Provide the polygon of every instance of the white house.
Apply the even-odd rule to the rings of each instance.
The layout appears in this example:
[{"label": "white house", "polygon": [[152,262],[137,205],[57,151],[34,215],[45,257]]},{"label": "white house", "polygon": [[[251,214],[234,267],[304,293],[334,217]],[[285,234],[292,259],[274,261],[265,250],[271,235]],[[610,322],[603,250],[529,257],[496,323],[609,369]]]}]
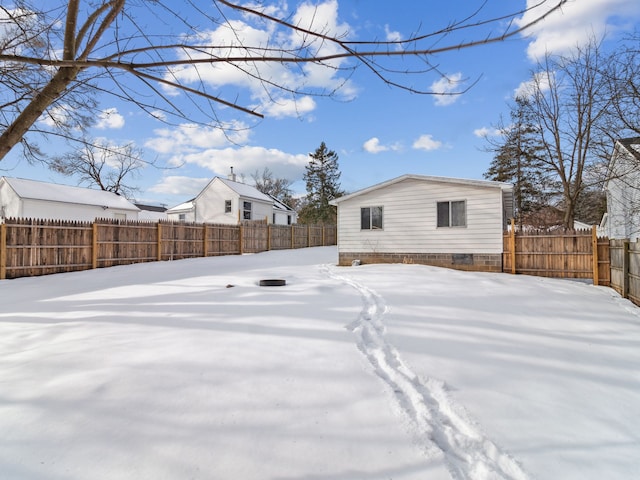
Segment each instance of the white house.
[{"label": "white house", "polygon": [[128,220],[137,220],[140,209],[123,197],[111,192],[24,179],[7,177],[0,177],[0,221],[10,217],[21,218],[46,219],[81,221],[93,221],[97,218]]},{"label": "white house", "polygon": [[288,225],[297,222],[296,213],[289,207],[249,185],[235,181],[235,176],[232,172],[230,180],[216,177],[193,199],[171,208],[166,211],[168,220],[204,223],[236,224],[243,220],[264,221],[268,223]]},{"label": "white house", "polygon": [[135,206],[139,208],[140,210],[138,217],[138,220],[143,221],[155,222],[160,221],[164,221],[168,220],[166,212],[167,208],[165,206],[157,205],[152,205],[140,203],[135,203]]},{"label": "white house", "polygon": [[507,222],[513,215],[513,185],[499,182],[415,175],[404,175],[333,200],[332,204],[337,206],[339,265],[348,265],[356,261],[363,263],[419,263],[468,270],[502,271],[503,235]]},{"label": "white house", "polygon": [[292,208],[280,201],[273,197],[271,197],[273,201],[273,212],[272,223],[278,225],[289,225],[293,224],[297,222],[297,213]]},{"label": "white house", "polygon": [[605,185],[605,189],[607,201],[607,211],[600,225],[602,233],[612,239],[628,239],[634,241],[640,238],[640,137],[617,140],[615,144],[609,166],[608,180]]}]

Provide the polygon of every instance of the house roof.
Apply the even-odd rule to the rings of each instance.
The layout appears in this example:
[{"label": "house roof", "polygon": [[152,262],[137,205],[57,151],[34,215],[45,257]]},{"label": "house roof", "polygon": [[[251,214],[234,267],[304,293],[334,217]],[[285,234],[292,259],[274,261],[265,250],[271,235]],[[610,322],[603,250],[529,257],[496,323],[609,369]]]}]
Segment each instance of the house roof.
[{"label": "house roof", "polygon": [[[624,176],[629,173],[637,171],[637,165],[640,164],[640,137],[630,137],[632,138],[618,139],[615,143],[612,155],[608,167],[608,177],[605,183],[605,188],[608,188],[609,182]],[[628,159],[632,160],[632,163],[627,165],[628,170],[620,170],[619,159],[623,162],[622,165],[625,165],[624,160],[625,156]]]},{"label": "house roof", "polygon": [[139,203],[135,203],[135,207],[136,206],[142,211],[146,211],[163,213],[167,210],[167,206],[155,205],[151,205]]},{"label": "house roof", "polygon": [[633,156],[640,162],[640,137],[634,137],[632,138],[621,139],[617,141]]},{"label": "house roof", "polygon": [[291,212],[295,211],[289,206],[270,195],[269,196],[272,200],[274,204],[274,208],[278,210],[280,210],[288,212]]},{"label": "house roof", "polygon": [[130,202],[125,198],[112,192],[86,188],[71,186],[57,184],[25,179],[8,177],[2,177],[18,196],[24,199],[40,200],[45,201],[68,203],[114,208],[124,210],[139,211],[139,208]]},{"label": "house roof", "polygon": [[247,198],[263,201],[269,203],[273,203],[273,198],[261,192],[256,188],[252,186],[242,183],[219,177],[215,177],[214,181],[217,179],[230,188],[242,197]]},{"label": "house roof", "polygon": [[166,210],[166,213],[174,213],[193,210],[192,209],[194,208],[194,203],[195,199],[193,199],[188,201],[170,208]]},{"label": "house roof", "polygon": [[390,180],[380,183],[374,185],[335,199],[330,202],[333,206],[342,202],[367,193],[407,180],[415,180],[429,182],[446,183],[458,185],[463,185],[488,188],[498,188],[505,191],[513,191],[513,185],[508,183],[484,180],[476,180],[434,176],[429,176],[410,174],[406,174]]}]

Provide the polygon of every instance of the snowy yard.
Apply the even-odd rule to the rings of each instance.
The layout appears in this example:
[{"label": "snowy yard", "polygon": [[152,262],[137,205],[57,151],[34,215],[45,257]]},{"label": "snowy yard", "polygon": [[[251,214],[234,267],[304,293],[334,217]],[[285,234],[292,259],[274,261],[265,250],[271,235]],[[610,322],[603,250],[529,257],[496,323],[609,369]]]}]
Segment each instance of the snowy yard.
[{"label": "snowy yard", "polygon": [[[369,480],[398,479],[595,479],[635,479],[640,471],[640,310],[610,289],[572,281],[500,274],[468,273],[415,265],[371,265],[337,268],[334,246],[290,251],[146,264],[0,282],[0,478],[21,480],[174,479]],[[285,287],[259,287],[258,281],[267,278],[287,279]]]}]

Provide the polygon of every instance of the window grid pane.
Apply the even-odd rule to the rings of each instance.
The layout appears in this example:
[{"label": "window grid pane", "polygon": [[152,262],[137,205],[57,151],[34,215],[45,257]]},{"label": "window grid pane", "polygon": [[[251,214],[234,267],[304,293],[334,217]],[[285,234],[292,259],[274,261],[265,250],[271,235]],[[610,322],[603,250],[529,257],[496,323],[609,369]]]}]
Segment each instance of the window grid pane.
[{"label": "window grid pane", "polygon": [[370,208],[366,207],[362,208],[361,209],[361,230],[370,229]]},{"label": "window grid pane", "polygon": [[449,202],[437,202],[437,227],[450,227],[449,216]]},{"label": "window grid pane", "polygon": [[371,229],[383,229],[383,207],[371,207]]},{"label": "window grid pane", "polygon": [[466,214],[465,210],[466,210],[464,201],[455,201],[451,203],[451,226],[458,226],[462,227],[466,226]]}]

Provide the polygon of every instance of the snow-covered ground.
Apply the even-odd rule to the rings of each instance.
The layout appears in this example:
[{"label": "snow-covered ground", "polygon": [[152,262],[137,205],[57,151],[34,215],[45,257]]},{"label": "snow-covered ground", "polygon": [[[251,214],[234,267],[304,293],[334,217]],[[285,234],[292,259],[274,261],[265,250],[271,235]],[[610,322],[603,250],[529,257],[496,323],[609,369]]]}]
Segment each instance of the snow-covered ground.
[{"label": "snow-covered ground", "polygon": [[[91,480],[100,479],[270,479],[274,480],[435,479],[632,479],[640,473],[640,310],[607,288],[572,281],[500,274],[468,273],[415,265],[375,265],[336,267],[336,248],[325,247],[248,255],[145,264],[0,282],[0,477],[4,479]],[[259,279],[285,278],[285,287],[259,287]]]}]

